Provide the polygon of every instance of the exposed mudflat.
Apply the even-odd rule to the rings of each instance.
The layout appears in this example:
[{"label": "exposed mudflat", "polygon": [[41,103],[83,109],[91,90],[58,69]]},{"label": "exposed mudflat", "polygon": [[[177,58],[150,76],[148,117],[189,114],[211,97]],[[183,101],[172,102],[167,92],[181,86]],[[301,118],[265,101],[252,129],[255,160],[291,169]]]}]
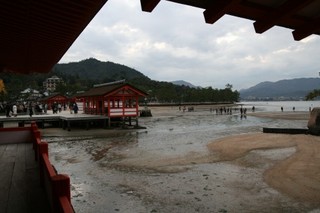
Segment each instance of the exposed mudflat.
[{"label": "exposed mudflat", "polygon": [[[299,119],[287,120],[286,118],[276,119],[269,116],[253,116],[249,114],[245,117],[236,114],[230,115],[217,115],[205,108],[195,107],[195,112],[182,112],[173,107],[160,108],[152,108],[153,118],[140,118],[140,125],[148,127],[143,130],[114,130],[94,129],[88,130],[74,129],[70,132],[59,129],[42,129],[42,135],[49,143],[50,159],[60,173],[66,173],[71,177],[73,206],[77,212],[191,212],[319,212],[320,204],[320,137],[305,135],[266,134],[260,132],[263,127],[281,127],[306,128],[307,119]],[[291,117],[289,112],[287,118]]]}]

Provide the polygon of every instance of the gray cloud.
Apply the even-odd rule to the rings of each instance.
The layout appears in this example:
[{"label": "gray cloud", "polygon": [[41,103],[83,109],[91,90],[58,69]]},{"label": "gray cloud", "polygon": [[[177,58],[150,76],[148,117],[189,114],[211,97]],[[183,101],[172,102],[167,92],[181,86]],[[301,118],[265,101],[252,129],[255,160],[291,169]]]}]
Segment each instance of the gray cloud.
[{"label": "gray cloud", "polygon": [[205,24],[202,14],[203,10],[187,6],[161,1],[152,13],[141,12],[139,1],[125,0],[109,0],[68,51],[60,62],[66,62],[77,61],[92,57],[105,61],[111,61],[135,68],[152,79],[162,81],[185,80],[200,86],[211,86],[215,88],[223,88],[228,83],[232,84],[235,89],[247,88],[263,81],[275,81],[283,79],[306,77],[317,77],[320,70],[320,63],[318,57],[320,46],[320,36],[311,36],[299,42],[293,40],[290,29],[275,27],[262,34],[256,34],[252,25],[252,21],[229,16],[225,16],[213,25]]}]

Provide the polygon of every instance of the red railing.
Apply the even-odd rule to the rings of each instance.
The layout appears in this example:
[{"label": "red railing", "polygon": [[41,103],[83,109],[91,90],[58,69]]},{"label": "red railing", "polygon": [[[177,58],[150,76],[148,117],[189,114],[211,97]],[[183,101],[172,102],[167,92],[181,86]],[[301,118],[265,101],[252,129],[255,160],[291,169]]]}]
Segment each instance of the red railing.
[{"label": "red railing", "polygon": [[58,174],[57,172],[50,162],[49,158],[48,149],[48,143],[41,141],[41,135],[39,131],[35,122],[31,123],[31,129],[33,136],[33,148],[35,152],[35,160],[39,162],[40,176],[41,185],[45,188],[51,208],[51,212],[66,213],[73,213],[74,211],[71,203],[70,182],[70,178],[66,175],[62,174]]}]

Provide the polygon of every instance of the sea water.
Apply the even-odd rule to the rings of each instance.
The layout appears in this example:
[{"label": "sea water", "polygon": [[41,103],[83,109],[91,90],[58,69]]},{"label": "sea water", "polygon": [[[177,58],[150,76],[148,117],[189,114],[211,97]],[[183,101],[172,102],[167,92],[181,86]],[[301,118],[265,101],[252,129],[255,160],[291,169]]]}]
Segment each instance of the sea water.
[{"label": "sea water", "polygon": [[315,107],[320,107],[320,101],[268,101],[270,102],[264,101],[260,101],[262,102],[241,102],[239,103],[244,105],[242,106],[250,107],[255,106],[256,110],[259,111],[265,111],[276,112],[281,111],[281,107],[283,107],[284,111],[292,111],[294,106],[296,112],[297,111],[309,111],[309,110],[314,108]]}]

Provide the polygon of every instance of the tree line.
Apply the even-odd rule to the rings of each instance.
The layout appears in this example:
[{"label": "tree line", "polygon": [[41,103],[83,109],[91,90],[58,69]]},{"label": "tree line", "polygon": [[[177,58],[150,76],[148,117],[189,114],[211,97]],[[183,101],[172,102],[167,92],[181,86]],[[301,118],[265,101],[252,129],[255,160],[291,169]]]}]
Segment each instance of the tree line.
[{"label": "tree line", "polygon": [[194,87],[175,85],[169,82],[161,82],[150,80],[151,81],[146,81],[142,79],[133,79],[128,82],[134,86],[148,93],[148,102],[171,103],[176,103],[199,102],[235,102],[239,101],[239,97],[240,95],[238,91],[232,91],[232,85],[228,84],[226,86],[224,89],[215,89],[211,87],[202,88],[200,87]]}]

